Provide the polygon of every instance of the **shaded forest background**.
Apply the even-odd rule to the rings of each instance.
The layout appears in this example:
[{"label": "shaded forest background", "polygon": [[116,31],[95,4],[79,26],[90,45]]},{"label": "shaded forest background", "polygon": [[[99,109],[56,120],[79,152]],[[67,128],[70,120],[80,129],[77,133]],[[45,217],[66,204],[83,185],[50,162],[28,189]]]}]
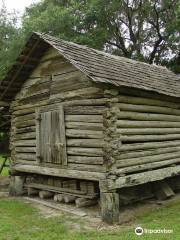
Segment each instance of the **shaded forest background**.
[{"label": "shaded forest background", "polygon": [[16,12],[9,13],[2,2],[0,10],[0,80],[2,80],[8,69],[15,60],[26,40],[30,35],[32,31],[37,31],[47,33],[51,35],[59,37],[66,40],[84,44],[97,49],[106,51],[110,53],[153,64],[153,63],[166,66],[175,72],[180,74],[180,1],[178,0],[42,0],[38,3],[26,8],[24,15],[20,17]]}]

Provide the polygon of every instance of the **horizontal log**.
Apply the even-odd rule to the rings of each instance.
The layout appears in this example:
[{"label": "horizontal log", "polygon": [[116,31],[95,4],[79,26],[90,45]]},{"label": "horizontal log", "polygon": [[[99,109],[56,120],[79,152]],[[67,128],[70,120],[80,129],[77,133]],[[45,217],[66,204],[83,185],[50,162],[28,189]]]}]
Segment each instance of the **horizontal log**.
[{"label": "horizontal log", "polygon": [[16,153],[16,158],[18,162],[18,159],[25,159],[29,161],[36,161],[36,154],[30,153],[18,153],[17,155]]},{"label": "horizontal log", "polygon": [[[78,74],[80,73],[76,71],[77,72],[73,72],[61,75],[57,77],[56,76],[56,80],[54,80],[54,76],[51,86],[51,95],[56,94],[57,94],[69,91],[78,90],[84,88],[90,87],[92,86],[92,82],[84,80],[84,75],[82,78],[82,74]],[[71,73],[71,77],[70,75]]]},{"label": "horizontal log", "polygon": [[98,139],[99,140],[95,139],[68,139],[67,142],[67,146],[74,147],[89,147],[102,148],[104,144],[104,142],[103,141]]},{"label": "horizontal log", "polygon": [[129,175],[124,177],[120,177],[116,180],[115,181],[109,180],[107,186],[108,184],[108,189],[111,190],[125,187],[129,187],[137,185],[142,184],[149,182],[152,182],[162,180],[169,177],[175,176],[180,174],[180,166],[176,166],[172,167],[169,167],[163,168],[156,170],[148,171],[140,173],[134,174]]},{"label": "horizontal log", "polygon": [[47,82],[42,84],[36,85],[33,86],[28,89],[24,89],[24,90],[18,93],[18,95],[16,95],[16,100],[19,100],[20,102],[26,99],[31,98],[35,98],[40,100],[41,99],[45,96],[45,97],[49,96],[50,88],[50,82]]},{"label": "horizontal log", "polygon": [[22,89],[25,89],[37,84],[45,83],[50,81],[50,76],[44,76],[42,77],[34,77],[28,78],[28,79],[23,85]]},{"label": "horizontal log", "polygon": [[104,106],[76,106],[72,107],[68,106],[69,107],[65,108],[65,112],[66,114],[83,115],[95,115],[104,113],[106,109]]},{"label": "horizontal log", "polygon": [[180,151],[180,145],[176,147],[169,147],[153,149],[148,150],[134,151],[123,152],[116,156],[117,161],[118,160],[132,158],[137,158],[145,156],[149,156],[165,153],[175,152]]},{"label": "horizontal log", "polygon": [[77,198],[75,202],[76,202],[76,207],[80,208],[83,207],[87,207],[96,205],[98,202],[96,199],[88,200],[84,198]]},{"label": "horizontal log", "polygon": [[35,153],[36,151],[36,147],[17,147],[15,148],[16,152],[25,153]]},{"label": "horizontal log", "polygon": [[125,96],[121,95],[123,96],[118,96],[115,100],[121,103],[127,103],[141,105],[148,105],[157,106],[168,107],[176,109],[180,109],[180,104],[178,103],[171,102],[160,100],[153,99],[141,97]]},{"label": "horizontal log", "polygon": [[15,118],[15,122],[21,122],[29,120],[34,120],[35,118],[35,113],[31,113],[33,114],[28,114],[23,116],[19,116]]},{"label": "horizontal log", "polygon": [[[78,114],[79,109],[83,107],[84,110],[85,106],[88,110],[86,115],[97,115],[102,113],[103,109],[105,109],[105,106],[104,106],[107,101],[107,99],[105,98],[102,98],[98,99],[88,99],[74,100],[70,100],[63,102],[59,99],[50,100],[48,104],[49,105],[42,106],[40,110],[41,112],[48,111],[58,110],[59,108],[59,103],[61,103],[65,109],[66,115],[83,115],[81,114],[82,113]],[[72,107],[74,106],[75,110],[75,114]],[[96,108],[95,109],[95,110],[92,109]],[[72,114],[70,113],[73,112]]]},{"label": "horizontal log", "polygon": [[104,118],[100,115],[66,115],[65,117],[65,121],[68,122],[79,122],[94,123],[102,123],[103,119]]},{"label": "horizontal log", "polygon": [[135,166],[127,167],[120,169],[115,170],[113,173],[114,174],[118,175],[130,173],[143,171],[144,170],[159,168],[166,167],[164,166],[172,165],[178,163],[180,163],[180,159],[178,158],[174,159],[168,160],[158,162],[143,164],[142,164]]},{"label": "horizontal log", "polygon": [[22,128],[30,126],[35,126],[35,120],[27,120],[29,121],[17,122],[16,122],[15,126],[18,128]]},{"label": "horizontal log", "polygon": [[84,122],[66,122],[65,126],[66,126],[67,129],[72,129],[87,130],[102,130],[103,128],[103,124],[99,123],[90,123],[86,122],[88,123]]},{"label": "horizontal log", "polygon": [[119,111],[121,112],[117,112],[117,115],[118,119],[125,119],[134,120],[151,121],[166,121],[179,122],[180,120],[180,116],[172,115],[163,114],[149,113],[141,113],[135,112],[123,111]]},{"label": "horizontal log", "polygon": [[69,163],[68,166],[69,169],[77,170],[82,171],[97,172],[105,172],[106,170],[106,168],[104,166],[100,165],[81,164],[77,164]]},{"label": "horizontal log", "polygon": [[92,180],[96,181],[97,180],[103,179],[105,178],[105,174],[104,173],[94,172],[82,171],[74,170],[59,168],[53,168],[47,167],[26,165],[26,166],[19,164],[12,166],[12,170],[15,170],[21,172],[31,173],[51,176],[75,178],[79,179]]},{"label": "horizontal log", "polygon": [[54,196],[54,192],[53,194],[52,192],[43,190],[44,191],[40,191],[39,193],[39,197],[42,199],[46,199],[51,198]]},{"label": "horizontal log", "polygon": [[96,157],[80,156],[68,156],[68,163],[77,163],[86,164],[99,165],[103,164],[103,157]]},{"label": "horizontal log", "polygon": [[155,106],[149,105],[140,105],[124,103],[118,103],[114,105],[117,106],[120,110],[127,111],[138,112],[151,113],[168,114],[172,115],[176,115],[180,116],[180,110],[168,107]]},{"label": "horizontal log", "polygon": [[74,203],[77,197],[68,195],[64,195],[64,202],[67,203]]},{"label": "horizontal log", "polygon": [[13,113],[13,116],[22,116],[35,113],[35,108],[34,106],[33,108],[31,104],[31,108],[27,108],[25,104],[20,107],[23,109],[13,111],[12,115]]},{"label": "horizontal log", "polygon": [[[20,103],[17,101],[14,102],[14,104],[12,104],[12,108],[14,116],[15,115],[23,115],[29,113],[33,113],[35,112],[35,108],[38,107],[42,107],[49,104],[49,100],[43,100],[33,103],[23,104],[25,103]],[[27,113],[24,112],[26,109]]]},{"label": "horizontal log", "polygon": [[156,155],[148,156],[144,157],[132,158],[121,160],[120,159],[117,163],[116,161],[116,166],[117,168],[121,168],[129,166],[132,166],[145,163],[148,163],[161,161],[168,160],[176,158],[179,158],[180,156],[180,150],[179,152],[171,153],[165,153]]},{"label": "horizontal log", "polygon": [[63,106],[67,107],[68,106],[104,106],[108,101],[108,99],[106,98],[99,98],[95,99],[95,98],[93,99],[85,99],[69,101],[63,102]]},{"label": "horizontal log", "polygon": [[180,128],[180,122],[176,122],[160,121],[138,121],[122,120],[117,120],[117,126],[121,128],[154,128],[152,127],[159,128]]},{"label": "horizontal log", "polygon": [[54,197],[54,201],[57,202],[63,203],[64,201],[64,195],[62,194],[55,194]]},{"label": "horizontal log", "polygon": [[36,141],[32,140],[20,140],[22,141],[18,141],[14,142],[14,146],[19,147],[17,146],[22,146],[20,147],[24,146],[24,147],[28,146],[32,146],[32,147],[36,146]]},{"label": "horizontal log", "polygon": [[31,161],[26,159],[14,159],[16,160],[12,163],[16,164],[27,165],[36,166],[39,164],[35,161]]},{"label": "horizontal log", "polygon": [[36,131],[36,127],[34,126],[32,127],[26,127],[18,129],[17,129],[14,131],[18,134],[24,133],[35,132]]},{"label": "horizontal log", "polygon": [[35,139],[36,137],[36,133],[34,132],[27,132],[29,133],[18,134],[17,133],[14,137],[15,140],[30,139]]},{"label": "horizontal log", "polygon": [[70,155],[86,156],[102,156],[103,154],[103,152],[101,148],[85,148],[71,147],[67,147],[67,154]]},{"label": "horizontal log", "polygon": [[123,142],[141,142],[152,141],[156,141],[173,140],[179,140],[180,138],[180,134],[166,134],[162,135],[127,135],[129,136],[122,135],[120,136],[120,140]]},{"label": "horizontal log", "polygon": [[127,135],[140,135],[157,134],[165,134],[180,133],[180,128],[117,128],[117,133]]},{"label": "horizontal log", "polygon": [[88,88],[84,88],[76,90],[65,92],[57,94],[52,95],[50,98],[50,99],[54,100],[52,99],[58,98],[63,100],[68,99],[76,98],[79,97],[83,97],[83,96],[87,98],[87,96],[94,95],[98,95],[103,97],[103,93],[102,89],[93,87],[86,87]]},{"label": "horizontal log", "polygon": [[180,141],[176,140],[172,141],[158,142],[137,143],[125,144],[123,144],[119,147],[121,148],[119,148],[121,152],[128,151],[142,150],[147,149],[153,149],[160,148],[173,147],[180,146]]},{"label": "horizontal log", "polygon": [[[89,195],[85,192],[78,190],[68,188],[64,188],[58,187],[42,184],[30,183],[32,184],[26,184],[27,187],[31,187],[37,189],[48,190],[55,193],[64,193],[62,194],[61,194],[63,198],[64,201],[64,194],[75,196],[82,197],[89,199],[92,199],[97,196],[95,195],[90,195],[89,193]],[[59,197],[60,197],[59,195],[58,199],[59,201]]]},{"label": "horizontal log", "polygon": [[81,138],[85,139],[83,138],[98,139],[102,139],[103,137],[103,133],[102,131],[86,130],[69,129],[68,129],[66,129],[66,136],[72,138]]}]

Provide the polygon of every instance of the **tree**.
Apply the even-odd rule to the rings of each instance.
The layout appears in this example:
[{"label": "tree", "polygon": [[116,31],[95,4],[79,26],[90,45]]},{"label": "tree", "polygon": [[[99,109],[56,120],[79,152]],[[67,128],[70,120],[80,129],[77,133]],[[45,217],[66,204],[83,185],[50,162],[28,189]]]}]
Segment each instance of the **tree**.
[{"label": "tree", "polygon": [[85,9],[83,5],[79,6],[80,23],[82,23],[81,28],[86,30],[86,34],[91,38],[100,40],[103,48],[105,48],[111,52],[122,56],[147,62],[151,64],[154,63],[159,64],[167,62],[173,57],[178,56],[179,52],[178,45],[179,41],[178,34],[179,27],[178,22],[178,13],[176,10],[178,5],[178,1],[172,0],[154,0],[156,1],[148,0],[136,0],[132,1],[128,0],[90,0]]},{"label": "tree", "polygon": [[1,1],[0,14],[0,47],[1,45],[0,52],[0,79],[2,79],[7,71],[7,68],[12,64],[20,49],[21,42],[19,36],[19,31],[16,25],[17,21],[17,16],[15,12],[13,13],[9,13],[6,8],[3,1]]},{"label": "tree", "polygon": [[[88,45],[95,48],[108,51],[107,52],[146,62],[166,65],[170,67],[179,59],[179,19],[180,7],[178,7],[178,0],[103,0],[71,0],[67,1],[59,0],[45,0],[27,9],[24,17],[23,24],[24,29],[34,29],[38,31],[42,31],[69,40]],[[175,68],[177,72],[180,69]]]},{"label": "tree", "polygon": [[180,5],[178,5],[179,0],[42,0],[38,3],[34,4],[27,8],[22,19],[22,25],[17,25],[17,15],[14,13],[9,14],[4,5],[0,10],[0,42],[1,46],[0,53],[0,80],[4,75],[8,67],[12,64],[19,52],[28,36],[34,31],[44,32],[63,39],[87,45],[94,48],[114,54],[149,63],[154,63],[167,66],[176,72],[180,72],[180,51],[179,47],[180,35]]}]

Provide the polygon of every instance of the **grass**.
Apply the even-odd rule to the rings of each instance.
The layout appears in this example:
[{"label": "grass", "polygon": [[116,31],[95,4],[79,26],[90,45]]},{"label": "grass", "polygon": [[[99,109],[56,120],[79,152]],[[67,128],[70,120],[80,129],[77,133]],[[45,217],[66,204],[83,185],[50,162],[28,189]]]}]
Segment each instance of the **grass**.
[{"label": "grass", "polygon": [[[1,175],[2,176],[8,176],[8,169],[9,168],[5,167],[2,172]],[[0,157],[0,167],[4,159],[3,158],[1,154]],[[8,161],[5,163],[8,164]]]},{"label": "grass", "polygon": [[[112,228],[107,228],[107,230],[97,231],[99,230],[83,230],[84,222],[83,224],[84,219],[73,218],[74,223],[79,221],[81,227],[81,231],[74,229],[70,224],[66,224],[68,219],[72,217],[65,215],[59,216],[57,217],[45,218],[34,208],[30,205],[19,200],[7,199],[0,199],[0,239],[3,240],[95,240],[119,240],[123,239],[124,240],[147,239],[178,240],[180,235],[180,230],[179,226],[180,218],[180,202],[177,201],[166,206],[161,206],[156,209],[150,211],[139,217],[133,222],[131,226],[118,227],[113,230]],[[152,229],[164,228],[173,230],[173,234],[145,234],[142,236],[136,236],[134,232],[134,227],[139,225],[145,228]]]}]

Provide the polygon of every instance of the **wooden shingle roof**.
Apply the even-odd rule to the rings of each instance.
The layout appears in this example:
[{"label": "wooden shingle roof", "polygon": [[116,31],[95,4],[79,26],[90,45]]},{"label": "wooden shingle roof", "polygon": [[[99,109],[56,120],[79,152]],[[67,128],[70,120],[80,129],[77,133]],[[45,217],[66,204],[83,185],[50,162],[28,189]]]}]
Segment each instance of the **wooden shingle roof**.
[{"label": "wooden shingle roof", "polygon": [[[16,79],[21,79],[21,83],[25,80],[32,70],[39,63],[35,60],[40,58],[45,50],[46,49],[51,46],[67,59],[81,71],[91,78],[94,81],[100,83],[108,83],[117,86],[122,86],[151,91],[169,96],[180,98],[180,78],[175,74],[169,70],[167,68],[148,64],[112,55],[84,46],[69,42],[64,41],[46,34],[38,33],[33,33],[26,46],[27,52],[25,55],[23,65],[20,70],[15,64],[7,76],[2,82],[0,86],[3,86],[3,82],[8,85],[8,81],[11,81],[11,85],[8,90],[5,86],[5,92],[0,95],[0,101],[10,95],[12,99],[14,95],[9,92],[12,88],[15,82],[18,86]],[[20,62],[21,54],[17,60]],[[12,80],[12,76],[16,76],[13,81]]]}]

